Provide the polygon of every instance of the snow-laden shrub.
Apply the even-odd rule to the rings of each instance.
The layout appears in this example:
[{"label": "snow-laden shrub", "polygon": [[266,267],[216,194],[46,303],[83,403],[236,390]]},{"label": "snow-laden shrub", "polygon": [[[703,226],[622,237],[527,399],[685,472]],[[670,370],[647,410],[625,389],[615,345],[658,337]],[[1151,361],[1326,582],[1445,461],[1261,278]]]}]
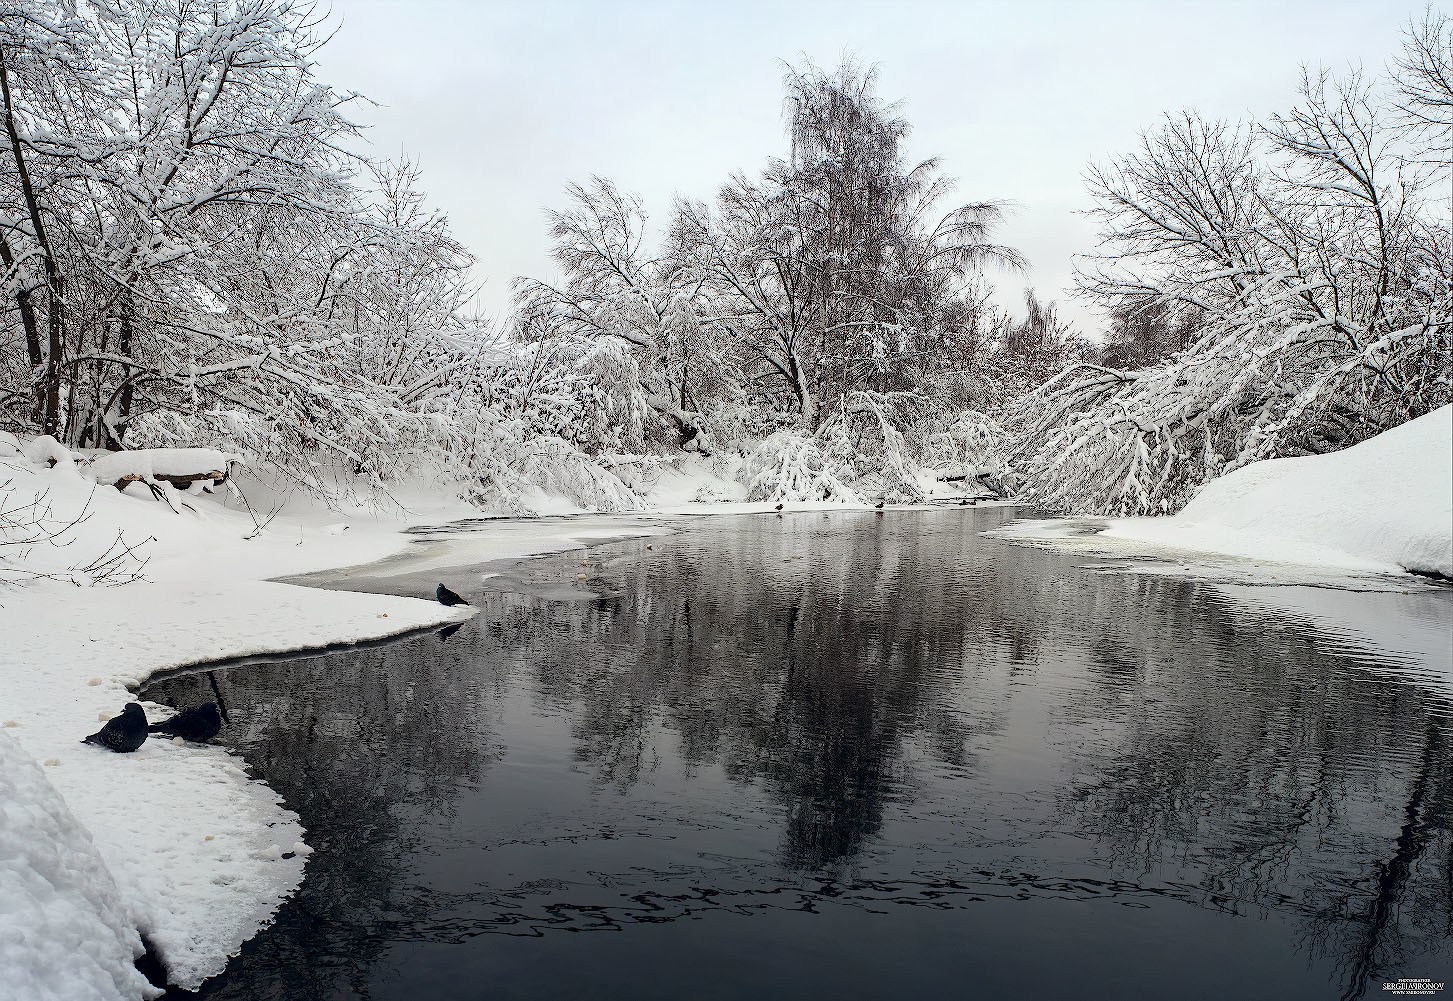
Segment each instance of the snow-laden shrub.
[{"label": "snow-laden shrub", "polygon": [[854,484],[858,494],[894,503],[911,503],[923,500],[926,495],[922,464],[903,430],[913,428],[922,401],[913,393],[873,393],[858,391],[848,395],[839,413],[825,423],[819,435],[824,451]]},{"label": "snow-laden shrub", "polygon": [[571,384],[570,421],[559,433],[583,450],[595,454],[603,452],[642,452],[661,434],[661,421],[642,386],[640,366],[637,357],[621,341],[599,340],[571,345],[579,355],[574,360]]},{"label": "snow-laden shrub", "polygon": [[826,501],[857,502],[860,496],[842,479],[843,470],[839,463],[825,453],[816,439],[796,431],[784,429],[772,434],[758,444],[745,461],[738,475],[747,490],[747,499],[751,501]]},{"label": "snow-laden shrub", "polygon": [[534,433],[522,421],[487,413],[467,427],[448,427],[441,446],[446,452],[451,467],[467,475],[472,486],[465,492],[465,499],[480,506],[523,514],[532,513],[540,492],[565,499],[586,510],[617,511],[638,509],[639,500],[630,487],[568,441],[558,437]]},{"label": "snow-laden shrub", "polygon": [[998,421],[978,411],[960,411],[936,416],[924,422],[919,450],[920,461],[935,472],[970,475],[995,466],[993,458],[1005,431]]},{"label": "snow-laden shrub", "polygon": [[1010,434],[1000,457],[1025,475],[1029,496],[1049,507],[1120,516],[1158,515],[1178,511],[1206,481],[1261,459],[1335,452],[1432,410],[1453,398],[1450,364],[1453,334],[1447,325],[1416,323],[1359,346],[1352,338],[1329,338],[1324,324],[1295,324],[1277,331],[1273,323],[1215,327],[1191,350],[1165,364],[1136,373],[1089,365],[1075,366],[1028,395],[1005,418]]},{"label": "snow-laden shrub", "polygon": [[516,470],[523,483],[534,485],[549,494],[566,498],[580,508],[596,511],[620,511],[637,510],[640,506],[639,499],[623,481],[563,439],[538,436],[526,442],[517,461]]}]

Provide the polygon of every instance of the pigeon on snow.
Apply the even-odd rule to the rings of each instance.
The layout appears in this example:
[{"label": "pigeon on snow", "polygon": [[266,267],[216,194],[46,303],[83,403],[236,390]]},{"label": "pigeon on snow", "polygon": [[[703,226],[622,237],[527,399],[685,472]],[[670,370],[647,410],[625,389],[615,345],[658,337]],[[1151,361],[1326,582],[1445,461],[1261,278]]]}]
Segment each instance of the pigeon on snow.
[{"label": "pigeon on snow", "polygon": [[122,713],[111,719],[97,732],[84,738],[82,742],[98,744],[113,751],[122,753],[135,751],[145,742],[148,732],[148,725],[144,711],[138,703],[126,703]]},{"label": "pigeon on snow", "polygon": [[216,736],[221,728],[221,720],[217,704],[211,701],[204,703],[182,711],[162,722],[151,724],[149,731],[178,737],[195,742],[205,742]]},{"label": "pigeon on snow", "polygon": [[446,606],[467,605],[470,604],[456,593],[451,590],[441,583],[436,586],[436,597],[439,603]]}]

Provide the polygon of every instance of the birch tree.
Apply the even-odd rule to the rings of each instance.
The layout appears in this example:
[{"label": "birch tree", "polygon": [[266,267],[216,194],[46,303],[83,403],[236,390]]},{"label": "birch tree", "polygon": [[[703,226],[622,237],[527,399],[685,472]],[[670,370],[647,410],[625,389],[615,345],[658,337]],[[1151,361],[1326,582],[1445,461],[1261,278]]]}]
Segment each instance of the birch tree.
[{"label": "birch tree", "polygon": [[977,283],[984,265],[1021,266],[1020,255],[990,239],[1002,218],[1002,206],[988,201],[941,209],[952,187],[934,158],[911,165],[901,149],[910,128],[899,107],[877,97],[877,71],[846,62],[831,73],[809,64],[787,69],[784,79],[789,156],[771,161],[758,180],[737,174],[721,190],[714,205],[680,202],[672,234],[682,269],[707,302],[700,319],[732,342],[772,405],[795,413],[800,426],[812,432],[854,392],[909,392],[915,359],[949,352],[978,302]]}]

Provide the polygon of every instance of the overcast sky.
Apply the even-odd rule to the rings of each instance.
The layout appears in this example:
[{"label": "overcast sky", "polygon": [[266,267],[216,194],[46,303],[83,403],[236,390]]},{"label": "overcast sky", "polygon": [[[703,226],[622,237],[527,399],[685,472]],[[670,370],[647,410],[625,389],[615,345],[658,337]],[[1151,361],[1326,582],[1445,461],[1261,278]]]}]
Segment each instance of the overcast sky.
[{"label": "overcast sky", "polygon": [[827,67],[846,51],[880,67],[882,97],[902,100],[913,130],[908,153],[940,156],[964,200],[1007,199],[1019,204],[1001,237],[1028,256],[1032,272],[1000,282],[1006,304],[1014,306],[1029,283],[1087,328],[1097,319],[1069,295],[1071,256],[1093,249],[1093,226],[1075,212],[1087,206],[1082,179],[1085,163],[1127,151],[1162,112],[1191,106],[1220,117],[1261,116],[1291,103],[1302,63],[1380,70],[1399,43],[1400,27],[1424,5],[1400,0],[1319,0],[1315,2],[950,2],[733,2],[507,2],[503,0],[334,0],[341,29],[319,58],[323,79],[380,103],[354,115],[368,125],[375,154],[416,158],[432,201],[448,212],[457,234],[477,256],[483,306],[499,312],[514,274],[552,275],[542,208],[561,205],[564,184],[597,173],[643,195],[655,221],[665,219],[674,193],[706,199],[732,170],[757,170],[767,156],[783,153],[780,60],[806,56]]}]

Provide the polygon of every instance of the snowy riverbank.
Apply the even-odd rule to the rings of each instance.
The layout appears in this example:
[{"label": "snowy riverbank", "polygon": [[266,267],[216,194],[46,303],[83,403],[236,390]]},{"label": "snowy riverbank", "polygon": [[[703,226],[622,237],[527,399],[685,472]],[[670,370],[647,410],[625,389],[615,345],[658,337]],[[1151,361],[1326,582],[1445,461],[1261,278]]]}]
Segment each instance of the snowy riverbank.
[{"label": "snowy riverbank", "polygon": [[1175,517],[1117,520],[1106,529],[1105,536],[1260,559],[1344,568],[1357,571],[1434,573],[1453,578],[1453,407],[1447,406],[1350,448],[1325,455],[1259,461],[1211,482]]},{"label": "snowy riverbank", "polygon": [[[413,513],[385,520],[363,512],[293,511],[260,531],[234,500],[186,494],[189,510],[178,514],[137,483],[123,493],[91,482],[74,468],[0,455],[1,510],[40,500],[60,542],[0,548],[0,579],[39,572],[53,576],[0,589],[0,763],[5,769],[0,810],[0,970],[22,997],[70,1001],[144,997],[149,991],[130,965],[144,933],[156,947],[175,985],[192,988],[219,971],[300,883],[308,850],[306,833],[269,787],[246,777],[239,759],[222,749],[150,740],[134,755],[114,755],[77,742],[123,705],[152,673],[199,663],[381,638],[461,617],[432,601],[269,582],[392,558],[373,573],[433,576],[434,569],[578,549],[586,540],[668,532],[671,515],[772,511],[773,504],[745,504],[730,483],[693,466],[661,473],[649,498],[656,515],[500,523],[443,546],[409,545],[406,526],[479,516],[464,504],[409,503]],[[1445,408],[1343,453],[1255,464],[1212,483],[1177,517],[1102,523],[1097,544],[1193,551],[1383,575],[1410,569],[1453,575],[1452,408]],[[121,587],[75,586],[66,579],[96,575],[72,570],[106,551],[119,534],[132,547],[146,540],[145,579]],[[1064,522],[1023,524],[1006,534],[1047,535],[1063,529]],[[59,948],[79,957],[68,968],[49,960]],[[480,581],[456,574],[449,582],[467,593]],[[808,502],[791,508],[843,510],[845,505]]]},{"label": "snowy riverbank", "polygon": [[1006,538],[1037,542],[1090,543],[1101,555],[1114,555],[1117,543],[1138,556],[1150,551],[1216,555],[1268,564],[1321,568],[1356,576],[1419,573],[1453,577],[1453,407],[1446,406],[1345,450],[1323,455],[1256,462],[1206,484],[1178,515],[1160,518],[1049,520],[1016,524],[995,534]]}]

